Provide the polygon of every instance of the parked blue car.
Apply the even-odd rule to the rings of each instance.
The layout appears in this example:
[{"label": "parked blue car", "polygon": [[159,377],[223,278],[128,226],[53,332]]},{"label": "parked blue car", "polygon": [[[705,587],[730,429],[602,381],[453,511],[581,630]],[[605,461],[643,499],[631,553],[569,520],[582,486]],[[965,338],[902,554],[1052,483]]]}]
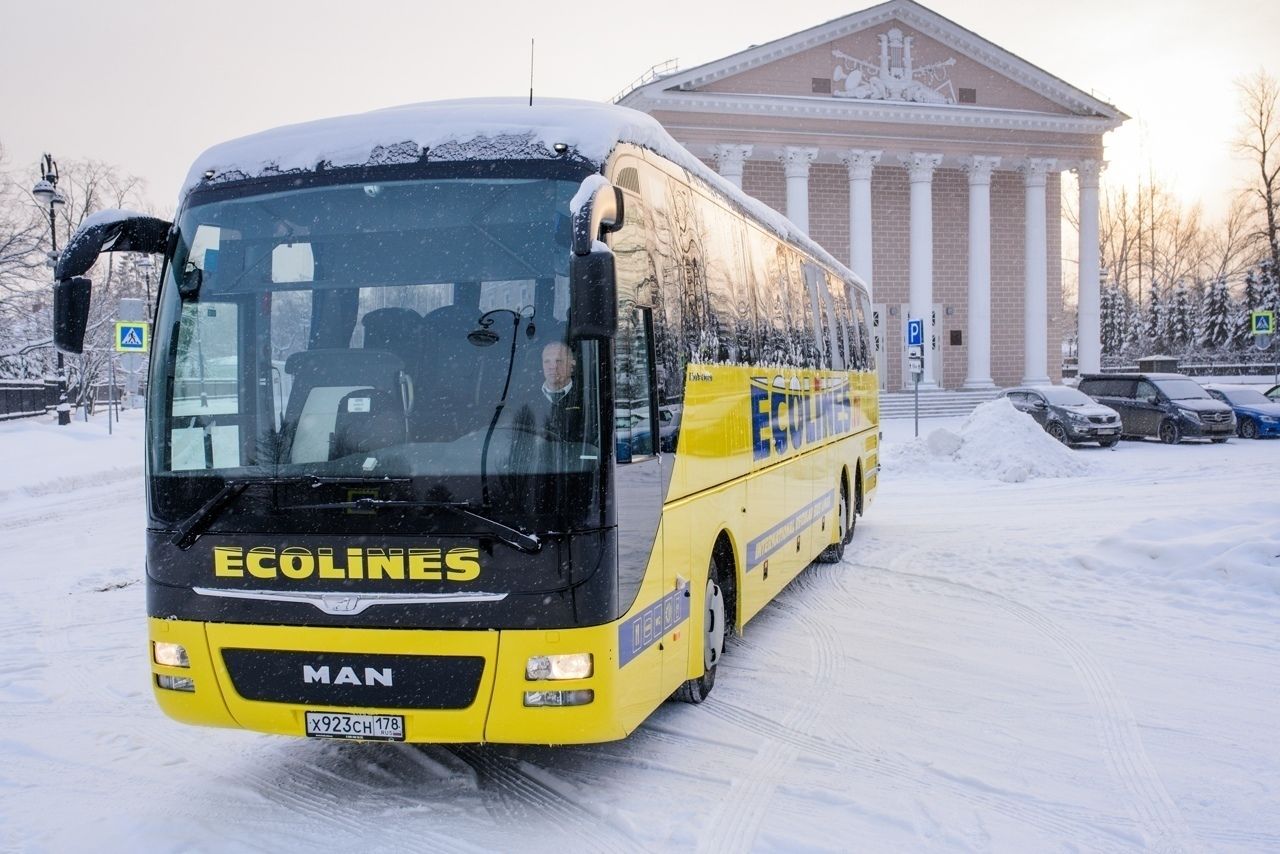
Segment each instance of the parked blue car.
[{"label": "parked blue car", "polygon": [[1242,438],[1250,439],[1280,436],[1280,402],[1272,400],[1256,389],[1226,386],[1206,386],[1206,390],[1214,397],[1232,407],[1237,420],[1237,433]]}]

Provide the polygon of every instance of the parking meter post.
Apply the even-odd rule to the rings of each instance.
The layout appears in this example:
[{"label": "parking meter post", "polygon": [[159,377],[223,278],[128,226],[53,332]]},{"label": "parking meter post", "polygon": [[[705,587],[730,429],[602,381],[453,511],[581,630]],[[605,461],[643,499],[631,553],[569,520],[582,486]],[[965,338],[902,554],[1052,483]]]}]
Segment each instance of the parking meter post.
[{"label": "parking meter post", "polygon": [[920,373],[913,371],[914,387],[914,434],[917,439],[919,435],[919,391]]}]

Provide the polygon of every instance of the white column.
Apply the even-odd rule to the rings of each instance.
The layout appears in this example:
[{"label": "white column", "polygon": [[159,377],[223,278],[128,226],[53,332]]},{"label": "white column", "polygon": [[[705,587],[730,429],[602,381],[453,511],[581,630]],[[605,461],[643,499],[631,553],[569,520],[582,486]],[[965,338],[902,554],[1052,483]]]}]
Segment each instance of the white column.
[{"label": "white column", "polygon": [[993,170],[999,165],[1001,158],[992,156],[972,156],[964,163],[969,185],[968,259],[968,334],[966,388],[985,389],[995,388],[991,374],[991,224],[990,187]]},{"label": "white column", "polygon": [[1050,384],[1047,365],[1047,227],[1046,188],[1047,174],[1056,168],[1056,160],[1031,157],[1022,168],[1025,182],[1025,245],[1024,336],[1024,384]]},{"label": "white column", "polygon": [[750,145],[728,144],[713,145],[712,155],[716,163],[720,175],[741,189],[745,162],[751,155],[754,147]]},{"label": "white column", "polygon": [[911,317],[923,320],[924,329],[924,355],[921,388],[938,388],[931,348],[935,334],[932,321],[933,299],[933,269],[932,174],[941,162],[943,155],[917,152],[900,159],[908,170],[910,179],[909,282],[909,309]]},{"label": "white column", "polygon": [[817,147],[803,147],[787,146],[778,157],[783,164],[786,178],[787,207],[786,215],[805,234],[809,233],[809,215],[808,178],[811,164],[816,159],[818,152]]},{"label": "white column", "polygon": [[879,162],[882,152],[878,150],[849,149],[841,154],[842,161],[847,167],[849,180],[850,250],[850,268],[870,286],[872,282],[873,265],[872,250],[872,226],[871,181],[874,166]]},{"label": "white column", "polygon": [[1099,178],[1104,164],[1096,160],[1084,160],[1075,168],[1079,185],[1078,369],[1080,373],[1100,371],[1101,355],[1100,326],[1100,255],[1099,232]]}]

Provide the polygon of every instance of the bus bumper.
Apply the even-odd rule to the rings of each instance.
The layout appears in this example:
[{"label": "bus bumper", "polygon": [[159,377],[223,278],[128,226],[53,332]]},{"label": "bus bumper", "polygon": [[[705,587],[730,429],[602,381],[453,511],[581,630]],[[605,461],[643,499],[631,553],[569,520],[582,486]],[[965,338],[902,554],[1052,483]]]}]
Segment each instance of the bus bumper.
[{"label": "bus bumper", "polygon": [[[158,704],[169,717],[190,724],[239,728],[283,735],[306,736],[306,712],[403,716],[405,742],[564,744],[609,741],[625,737],[662,699],[638,686],[628,692],[618,678],[616,625],[576,629],[477,631],[354,629],[204,623],[150,619],[152,685]],[[591,653],[594,673],[587,678],[551,681],[526,679],[526,666],[531,656]],[[182,646],[189,666],[158,663],[156,643]],[[397,699],[385,704],[376,699],[380,691],[390,691]],[[578,705],[528,705],[532,702],[562,702],[564,697]],[[173,662],[172,645],[158,659]]]}]

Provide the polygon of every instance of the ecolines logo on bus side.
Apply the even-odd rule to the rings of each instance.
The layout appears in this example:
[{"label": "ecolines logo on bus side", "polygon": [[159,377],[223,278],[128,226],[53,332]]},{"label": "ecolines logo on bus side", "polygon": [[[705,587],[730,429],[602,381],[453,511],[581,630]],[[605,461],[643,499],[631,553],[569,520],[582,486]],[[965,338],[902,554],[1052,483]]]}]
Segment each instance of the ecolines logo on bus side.
[{"label": "ecolines logo on bus side", "polygon": [[406,580],[467,582],[479,577],[481,569],[478,548],[460,547],[443,551],[438,548],[346,548],[344,560],[339,560],[333,548],[316,548],[288,547],[278,550],[267,545],[248,549],[232,546],[215,546],[212,551],[215,577],[236,578],[251,577],[266,580],[281,578],[303,580],[315,577],[332,580],[358,579],[377,580]]},{"label": "ecolines logo on bus side", "polygon": [[790,377],[751,377],[751,421],[754,460],[765,460],[773,453],[779,456],[830,437],[850,432],[853,426],[853,411],[847,378],[819,378],[809,381],[796,376]]}]

